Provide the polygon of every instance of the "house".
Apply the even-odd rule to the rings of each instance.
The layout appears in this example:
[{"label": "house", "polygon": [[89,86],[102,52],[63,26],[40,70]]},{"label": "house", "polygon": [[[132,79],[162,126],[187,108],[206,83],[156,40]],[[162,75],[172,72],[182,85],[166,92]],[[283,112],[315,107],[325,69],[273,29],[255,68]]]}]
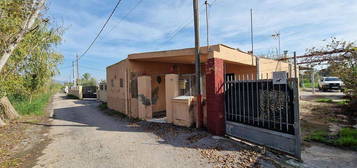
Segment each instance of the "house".
[{"label": "house", "polygon": [[[131,54],[125,59],[117,63],[107,67],[107,102],[109,108],[123,113],[131,117],[143,119],[150,119],[156,116],[166,116],[166,121],[170,123],[181,120],[189,120],[195,122],[198,118],[194,102],[195,82],[194,48]],[[203,119],[204,125],[212,134],[222,135],[224,132],[224,108],[223,85],[225,78],[246,79],[255,80],[258,73],[260,78],[271,78],[274,71],[286,71],[291,75],[291,65],[287,63],[265,58],[259,58],[259,71],[257,74],[256,61],[257,57],[251,55],[242,51],[220,44],[210,46],[209,51],[206,46],[200,48],[202,83],[201,83],[203,103]],[[192,122],[186,122],[184,125],[190,124]]]}]

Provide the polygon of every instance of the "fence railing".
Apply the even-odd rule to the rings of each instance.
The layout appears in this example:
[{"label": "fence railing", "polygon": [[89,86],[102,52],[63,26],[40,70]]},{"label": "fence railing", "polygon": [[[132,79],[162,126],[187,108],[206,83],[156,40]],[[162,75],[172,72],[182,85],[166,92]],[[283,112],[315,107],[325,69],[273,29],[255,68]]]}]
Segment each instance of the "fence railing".
[{"label": "fence railing", "polygon": [[273,79],[264,79],[260,80],[238,80],[226,81],[225,86],[225,98],[226,120],[250,125],[286,133],[294,134],[294,103],[293,99],[295,79],[288,79],[287,84],[273,84]]}]

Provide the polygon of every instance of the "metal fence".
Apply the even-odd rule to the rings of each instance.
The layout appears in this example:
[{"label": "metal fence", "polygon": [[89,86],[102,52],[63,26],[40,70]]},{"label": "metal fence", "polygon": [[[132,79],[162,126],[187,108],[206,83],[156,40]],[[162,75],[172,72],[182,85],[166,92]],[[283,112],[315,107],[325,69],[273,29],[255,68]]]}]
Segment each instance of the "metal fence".
[{"label": "metal fence", "polygon": [[[300,157],[300,140],[298,119],[298,100],[297,96],[298,80],[294,78],[287,79],[286,84],[274,84],[272,79],[264,79],[256,80],[252,75],[238,76],[236,81],[234,76],[228,75],[224,84],[225,92],[225,106],[226,130],[228,134],[277,149],[292,154],[297,157]],[[280,142],[271,142],[275,140]]]}]

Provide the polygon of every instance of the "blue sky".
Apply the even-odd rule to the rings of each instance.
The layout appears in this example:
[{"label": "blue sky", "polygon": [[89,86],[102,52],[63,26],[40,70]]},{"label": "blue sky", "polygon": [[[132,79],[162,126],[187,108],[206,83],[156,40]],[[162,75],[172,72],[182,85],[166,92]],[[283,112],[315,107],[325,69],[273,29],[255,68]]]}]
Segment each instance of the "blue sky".
[{"label": "blue sky", "polygon": [[[297,51],[298,55],[304,54],[305,49],[321,45],[323,40],[333,36],[343,40],[356,41],[357,35],[357,0],[249,0],[217,0],[210,8],[210,44],[222,43],[246,51],[250,50],[250,8],[253,8],[254,26],[255,53],[259,55],[273,54],[277,47],[277,41],[270,36],[277,31],[281,33],[281,50]],[[98,79],[105,79],[105,68],[125,58],[131,53],[171,49],[194,47],[192,12],[192,0],[123,0],[116,12],[98,40],[85,56],[80,60],[80,74],[88,72]],[[47,14],[52,20],[54,24],[65,26],[64,42],[56,49],[63,54],[65,58],[63,64],[59,66],[61,73],[54,78],[60,81],[68,81],[72,73],[71,65],[77,53],[81,54],[94,38],[117,2],[117,0],[49,0]],[[206,38],[204,8],[201,8],[201,39],[203,45]],[[173,34],[180,27],[184,28],[172,38]],[[129,11],[136,6],[138,6],[128,15]],[[204,0],[200,0],[200,4],[204,4]]]}]

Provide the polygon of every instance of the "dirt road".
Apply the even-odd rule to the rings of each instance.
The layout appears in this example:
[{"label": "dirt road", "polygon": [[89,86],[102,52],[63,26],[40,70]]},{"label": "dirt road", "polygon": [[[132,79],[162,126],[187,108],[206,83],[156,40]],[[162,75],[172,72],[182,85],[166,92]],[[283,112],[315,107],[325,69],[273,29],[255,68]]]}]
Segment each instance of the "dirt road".
[{"label": "dirt road", "polygon": [[74,100],[61,98],[62,95],[57,94],[54,99],[54,121],[52,122],[49,137],[54,140],[44,149],[44,155],[40,157],[35,167],[71,167],[75,168],[84,167],[91,167],[95,168],[104,167],[108,168],[113,167],[206,167],[210,165],[202,160],[200,156],[194,149],[181,148],[177,148],[169,144],[162,143],[158,137],[152,134],[131,126],[128,122],[119,120],[105,114],[97,109],[97,103],[93,101]]},{"label": "dirt road", "polygon": [[131,122],[128,120],[106,114],[98,109],[96,101],[65,99],[61,93],[54,96],[53,109],[54,118],[50,125],[49,137],[51,141],[48,146],[44,149],[43,154],[37,161],[36,168],[44,167],[63,168],[77,168],[81,167],[92,168],[148,167],[196,167],[222,167],[226,166],[235,167],[255,167],[261,165],[265,167],[275,167],[276,163],[270,159],[265,159],[258,150],[248,145],[240,144],[224,138],[215,138],[206,132],[197,130],[173,126],[169,124],[155,124],[142,121],[140,122]]}]

